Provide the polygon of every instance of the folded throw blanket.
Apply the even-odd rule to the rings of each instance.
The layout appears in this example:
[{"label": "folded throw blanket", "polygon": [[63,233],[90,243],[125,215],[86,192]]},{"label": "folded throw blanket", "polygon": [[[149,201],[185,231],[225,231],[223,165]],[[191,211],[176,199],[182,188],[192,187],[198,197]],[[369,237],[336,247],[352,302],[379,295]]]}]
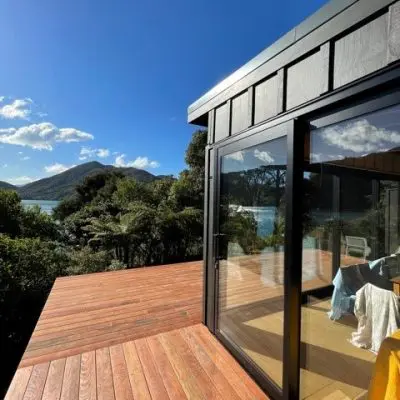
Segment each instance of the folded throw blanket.
[{"label": "folded throw blanket", "polygon": [[400,320],[400,309],[398,297],[391,291],[380,288],[368,283],[357,291],[354,312],[358,320],[358,327],[357,332],[352,333],[351,343],[357,347],[366,348],[376,353],[378,352],[382,341],[393,333],[398,329]]}]

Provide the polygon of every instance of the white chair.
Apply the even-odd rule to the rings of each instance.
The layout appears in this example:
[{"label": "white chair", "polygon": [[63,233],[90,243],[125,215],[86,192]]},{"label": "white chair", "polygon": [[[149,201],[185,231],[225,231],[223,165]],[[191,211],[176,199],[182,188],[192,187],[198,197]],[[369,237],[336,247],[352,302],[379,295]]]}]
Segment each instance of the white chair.
[{"label": "white chair", "polygon": [[349,255],[349,252],[355,252],[359,254],[362,254],[364,259],[367,259],[371,252],[371,248],[368,245],[366,238],[362,237],[350,236],[345,236],[345,241],[346,255]]}]

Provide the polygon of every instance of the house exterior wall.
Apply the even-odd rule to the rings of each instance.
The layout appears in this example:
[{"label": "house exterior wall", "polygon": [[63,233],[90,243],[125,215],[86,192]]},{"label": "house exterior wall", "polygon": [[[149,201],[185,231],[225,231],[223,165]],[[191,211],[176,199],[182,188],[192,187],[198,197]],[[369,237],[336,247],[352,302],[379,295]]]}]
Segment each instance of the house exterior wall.
[{"label": "house exterior wall", "polygon": [[[308,25],[296,27],[291,38],[285,36],[282,44],[278,43],[278,52],[251,71],[252,60],[249,64],[247,74],[234,82],[235,73],[225,81],[231,84],[218,93],[213,89],[189,107],[188,116],[189,122],[206,121],[202,117],[210,113],[214,113],[210,144],[219,142],[230,136],[239,134],[249,128],[292,110],[355,81],[366,77],[389,66],[400,59],[400,3],[389,0],[361,0],[350,2],[335,0],[324,7],[327,21],[315,28],[316,23],[312,18]],[[336,15],[328,14],[331,9],[336,10]],[[315,29],[307,33],[307,29]]]},{"label": "house exterior wall", "polygon": [[[379,97],[381,88],[385,89],[388,99],[382,100],[382,107],[393,104],[394,99],[390,99],[391,83],[396,83],[400,88],[400,0],[333,0],[305,24],[300,25],[190,106],[188,112],[189,122],[208,126],[208,144],[206,148],[206,161],[204,239],[204,308],[203,321],[213,333],[217,331],[216,307],[218,295],[218,280],[216,271],[219,235],[218,223],[220,187],[220,151],[231,145],[244,146],[243,142],[267,130],[271,131],[287,122],[293,123],[293,130],[286,135],[293,140],[288,145],[292,162],[292,171],[288,176],[294,179],[289,184],[292,194],[287,220],[291,221],[298,213],[294,194],[299,193],[294,180],[296,170],[293,165],[301,166],[304,149],[305,137],[303,123],[309,123],[309,115],[313,115],[312,126],[320,117],[324,126],[335,122],[336,117],[324,115],[329,108],[342,111],[341,119],[350,118],[361,104],[356,102],[363,98]],[[299,365],[292,362],[291,351],[298,353],[298,349],[289,344],[290,337],[295,343],[299,335],[285,335],[284,368],[288,381],[283,383],[284,391],[283,398],[297,398]],[[287,301],[285,330],[301,317],[293,311],[297,309],[296,301],[300,299],[301,288],[289,283],[294,301]],[[241,357],[232,346],[217,335],[259,383],[265,382]],[[361,160],[357,159],[353,163],[370,163],[375,166],[376,172],[389,171],[387,166],[379,168],[379,154]],[[398,173],[400,164],[394,157],[386,156],[385,160],[391,164],[391,172]],[[339,183],[336,179],[334,202],[339,203]],[[362,106],[363,113],[374,107],[366,101]],[[287,265],[301,259],[301,255],[296,255],[292,261],[288,258]],[[352,167],[352,159],[347,159],[348,166]],[[263,389],[272,396],[267,385]],[[299,278],[288,278],[295,283]],[[335,266],[341,261],[334,259]],[[293,243],[301,234],[296,234]],[[286,272],[293,270],[285,267]]]}]

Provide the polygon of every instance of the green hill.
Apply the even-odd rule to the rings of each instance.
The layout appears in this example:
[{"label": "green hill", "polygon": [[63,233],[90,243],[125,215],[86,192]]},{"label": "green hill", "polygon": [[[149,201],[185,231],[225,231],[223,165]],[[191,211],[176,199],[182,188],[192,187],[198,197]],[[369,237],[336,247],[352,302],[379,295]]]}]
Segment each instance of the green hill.
[{"label": "green hill", "polygon": [[75,186],[81,183],[85,177],[98,173],[105,170],[118,171],[127,176],[133,177],[139,181],[148,182],[159,178],[152,174],[146,171],[134,168],[119,168],[109,165],[104,165],[98,162],[93,161],[79,165],[66,171],[48,178],[45,178],[31,183],[19,188],[15,188],[23,199],[32,200],[60,200],[73,194]]},{"label": "green hill", "polygon": [[13,190],[17,190],[19,189],[15,186],[6,182],[2,181],[0,181],[0,189],[8,189]]}]

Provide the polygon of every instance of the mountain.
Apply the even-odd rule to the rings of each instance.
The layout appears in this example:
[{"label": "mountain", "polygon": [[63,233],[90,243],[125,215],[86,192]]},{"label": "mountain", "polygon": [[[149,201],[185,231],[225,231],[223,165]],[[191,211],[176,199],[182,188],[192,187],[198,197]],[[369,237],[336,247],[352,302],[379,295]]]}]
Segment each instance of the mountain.
[{"label": "mountain", "polygon": [[117,171],[143,182],[149,182],[160,178],[146,171],[135,168],[119,168],[109,165],[104,165],[98,162],[95,161],[82,164],[56,175],[36,181],[19,188],[15,188],[23,199],[32,200],[60,200],[73,194],[76,185],[82,183],[85,177],[90,176],[103,171]]},{"label": "mountain", "polygon": [[6,182],[2,181],[0,181],[0,189],[8,189],[13,190],[17,190],[19,189],[15,186]]}]

